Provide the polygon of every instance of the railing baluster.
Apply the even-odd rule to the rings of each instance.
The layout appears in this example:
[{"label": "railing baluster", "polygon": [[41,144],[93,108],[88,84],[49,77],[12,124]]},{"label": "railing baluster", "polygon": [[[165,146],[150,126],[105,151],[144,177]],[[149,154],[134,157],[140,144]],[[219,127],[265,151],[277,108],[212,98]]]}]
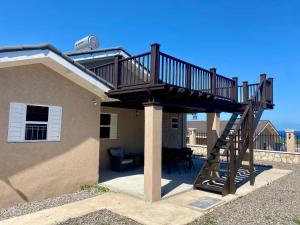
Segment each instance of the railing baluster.
[{"label": "railing baluster", "polygon": [[215,68],[211,68],[210,70],[211,76],[211,91],[210,89],[211,94],[214,94],[215,96],[216,92],[216,70]]}]

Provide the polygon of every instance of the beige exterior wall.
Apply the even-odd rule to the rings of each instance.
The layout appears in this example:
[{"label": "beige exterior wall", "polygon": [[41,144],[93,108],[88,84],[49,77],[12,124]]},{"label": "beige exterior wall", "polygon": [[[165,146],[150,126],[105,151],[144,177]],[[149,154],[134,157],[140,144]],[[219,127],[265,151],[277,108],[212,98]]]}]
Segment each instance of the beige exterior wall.
[{"label": "beige exterior wall", "polygon": [[[115,113],[118,115],[117,128],[117,139],[100,139],[100,169],[108,168],[110,164],[109,160],[108,149],[112,147],[120,147],[124,148],[125,152],[143,152],[144,144],[144,111],[142,110],[125,109],[121,108],[105,107],[101,107],[101,113]],[[101,173],[100,178],[101,180]]]},{"label": "beige exterior wall", "polygon": [[[124,148],[125,152],[137,152],[144,153],[144,110],[126,109],[121,108],[105,107],[101,107],[101,113],[114,113],[118,114],[117,131],[117,139],[100,139],[100,168],[104,169],[109,168],[110,163],[109,160],[108,149],[112,147],[120,147]],[[163,112],[163,139],[162,143],[163,147],[181,147],[184,140],[185,136],[183,136],[185,131],[184,126],[186,118],[184,114],[171,113]],[[171,119],[175,117],[179,119],[179,125],[178,129],[172,129],[171,124]],[[185,146],[185,143],[182,145]],[[100,178],[101,180],[101,173]]]},{"label": "beige exterior wall", "polygon": [[[163,113],[163,131],[162,129],[163,135],[162,146],[165,147],[174,148],[178,148],[184,146],[185,146],[185,125],[184,125],[186,122],[185,118],[185,114],[177,113]],[[178,128],[176,129],[172,128],[171,125],[172,118],[178,118],[178,123],[179,121]]]},{"label": "beige exterior wall", "polygon": [[[86,90],[73,83],[42,64],[30,65],[11,68],[0,69],[0,181],[0,207],[6,207],[20,202],[36,200],[54,196],[79,190],[80,185],[97,182],[98,178],[99,158],[99,125],[100,103],[96,107],[90,99],[95,98],[99,102],[98,98]],[[62,107],[62,114],[61,141],[57,142],[21,143],[8,143],[7,140],[9,113],[9,106],[10,102],[16,102],[32,104],[50,105]]]}]

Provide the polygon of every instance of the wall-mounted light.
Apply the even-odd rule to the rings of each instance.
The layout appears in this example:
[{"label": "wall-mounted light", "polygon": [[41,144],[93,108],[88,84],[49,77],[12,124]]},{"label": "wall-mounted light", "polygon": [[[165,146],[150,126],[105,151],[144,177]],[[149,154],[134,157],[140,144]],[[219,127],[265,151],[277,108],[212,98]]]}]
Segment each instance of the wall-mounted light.
[{"label": "wall-mounted light", "polygon": [[136,117],[140,116],[138,115],[140,114],[138,109],[136,109]]},{"label": "wall-mounted light", "polygon": [[97,100],[94,98],[92,98],[91,101],[94,105],[95,106],[99,105],[98,104]]}]

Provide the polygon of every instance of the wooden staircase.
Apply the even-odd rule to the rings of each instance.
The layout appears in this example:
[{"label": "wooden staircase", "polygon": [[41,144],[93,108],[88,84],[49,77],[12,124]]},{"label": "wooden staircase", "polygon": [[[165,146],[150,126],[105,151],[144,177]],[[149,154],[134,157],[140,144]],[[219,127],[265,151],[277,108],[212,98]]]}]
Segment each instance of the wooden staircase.
[{"label": "wooden staircase", "polygon": [[[271,107],[272,99],[269,99],[270,96],[265,93],[269,93],[268,87],[268,80],[263,76],[260,83],[257,87],[253,95],[245,102],[243,111],[239,112],[234,112],[231,117],[221,135],[217,140],[213,148],[208,150],[207,154],[207,158],[194,183],[194,188],[219,193],[223,195],[236,192],[236,184],[235,180],[239,169],[242,167],[246,167],[250,174],[250,184],[253,185],[255,179],[254,175],[253,156],[253,138],[254,132],[264,110],[268,108],[273,108],[273,103]],[[222,168],[221,164],[226,164],[226,169]]]}]

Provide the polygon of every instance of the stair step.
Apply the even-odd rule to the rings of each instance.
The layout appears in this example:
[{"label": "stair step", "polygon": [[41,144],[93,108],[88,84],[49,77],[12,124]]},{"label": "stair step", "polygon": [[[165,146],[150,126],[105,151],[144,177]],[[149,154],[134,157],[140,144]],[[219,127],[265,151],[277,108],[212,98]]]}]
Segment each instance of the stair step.
[{"label": "stair step", "polygon": [[216,185],[204,184],[195,184],[194,186],[196,189],[205,190],[213,192],[220,193],[220,195],[223,191],[223,186]]},{"label": "stair step", "polygon": [[207,163],[211,165],[213,164],[217,164],[221,162],[220,160],[207,160]]},{"label": "stair step", "polygon": [[227,169],[223,169],[213,170],[209,167],[208,168],[206,167],[203,168],[204,171],[215,172],[222,172],[226,173],[227,171]]}]

